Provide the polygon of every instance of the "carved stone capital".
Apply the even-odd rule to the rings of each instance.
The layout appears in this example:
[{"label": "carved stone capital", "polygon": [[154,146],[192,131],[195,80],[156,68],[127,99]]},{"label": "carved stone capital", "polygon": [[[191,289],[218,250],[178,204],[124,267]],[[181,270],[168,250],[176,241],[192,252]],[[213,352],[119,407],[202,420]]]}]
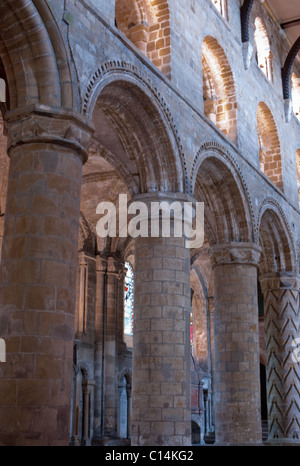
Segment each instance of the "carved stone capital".
[{"label": "carved stone capital", "polygon": [[87,159],[88,150],[93,130],[88,121],[73,113],[65,113],[44,107],[36,107],[25,109],[23,113],[11,111],[6,114],[6,119],[8,127],[8,143],[7,147],[8,155],[18,146],[26,144],[54,144],[66,147],[72,149],[82,157],[83,163],[85,163]]},{"label": "carved stone capital", "polygon": [[222,265],[228,265],[239,264],[252,265],[257,267],[258,265],[261,252],[261,248],[257,244],[251,243],[244,243],[230,242],[232,243],[217,244],[211,247],[210,252],[211,259],[213,268]]}]

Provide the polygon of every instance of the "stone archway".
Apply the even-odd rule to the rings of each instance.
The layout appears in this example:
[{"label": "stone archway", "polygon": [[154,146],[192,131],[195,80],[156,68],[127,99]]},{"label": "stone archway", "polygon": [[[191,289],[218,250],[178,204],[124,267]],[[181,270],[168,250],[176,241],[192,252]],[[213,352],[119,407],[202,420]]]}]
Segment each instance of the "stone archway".
[{"label": "stone archway", "polygon": [[299,403],[300,384],[299,363],[293,359],[293,343],[299,334],[300,319],[299,304],[299,289],[300,283],[292,237],[286,220],[277,203],[269,199],[264,202],[260,210],[259,223],[260,240],[262,252],[259,268],[260,276],[260,282],[264,298],[264,320],[266,351],[266,375],[268,418],[268,442],[274,445],[295,444],[300,442],[300,416]]},{"label": "stone archway", "polygon": [[[185,266],[189,259],[189,250],[185,249],[184,238],[148,237],[135,238],[135,299],[133,345],[132,412],[131,439],[132,445],[182,445],[190,441],[190,359],[185,348],[190,348],[189,330],[189,316],[186,310],[190,305],[189,269]],[[151,83],[135,73],[133,67],[110,63],[108,70],[102,67],[103,74],[97,75],[90,90],[86,105],[86,113],[92,117],[95,130],[92,147],[102,155],[123,182],[132,201],[140,201],[148,206],[153,202],[180,200],[181,204],[188,197],[183,193],[187,185],[184,166],[170,113],[167,108],[153,91]],[[112,331],[109,335],[112,351],[116,348],[113,320],[116,314],[112,288],[116,288],[117,272],[106,269],[107,282],[110,286],[108,293],[112,304],[107,315]],[[110,250],[122,247],[126,248],[126,240],[118,242],[114,239],[107,241]],[[115,381],[109,378],[109,395],[113,396]],[[112,254],[108,259],[114,264],[120,257]],[[118,194],[115,190],[105,194],[114,197]],[[172,356],[175,343],[177,358]],[[178,252],[178,258],[174,258],[174,247]],[[178,373],[178,364],[184,369]],[[182,403],[176,403],[180,395]],[[156,363],[152,362],[155,354]]]},{"label": "stone archway", "polygon": [[258,309],[257,298],[257,268],[260,255],[260,248],[254,241],[254,225],[250,200],[242,177],[233,159],[216,145],[215,151],[212,147],[199,151],[194,173],[195,198],[205,202],[205,219],[206,237],[210,247],[211,264],[214,275],[214,308],[213,312],[214,330],[214,361],[213,365],[214,397],[216,444],[255,444],[261,442],[260,404]]}]

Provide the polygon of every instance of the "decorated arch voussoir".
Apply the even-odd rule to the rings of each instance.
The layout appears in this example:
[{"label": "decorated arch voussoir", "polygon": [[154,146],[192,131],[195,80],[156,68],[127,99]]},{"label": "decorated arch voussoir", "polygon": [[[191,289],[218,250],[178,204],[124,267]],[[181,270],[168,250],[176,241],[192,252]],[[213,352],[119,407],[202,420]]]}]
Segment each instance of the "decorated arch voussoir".
[{"label": "decorated arch voussoir", "polygon": [[[236,207],[246,223],[240,225],[245,235],[245,240],[255,242],[255,237],[254,233],[255,227],[255,220],[254,211],[249,190],[247,186],[246,180],[238,163],[234,156],[219,143],[215,141],[211,141],[203,144],[198,151],[194,160],[191,172],[191,180],[190,182],[193,195],[195,191],[198,173],[200,173],[202,164],[209,159],[217,159],[225,168],[232,178],[235,187],[231,187],[240,200],[243,205],[236,205],[236,198],[232,210]],[[233,216],[238,215],[238,211],[237,213],[231,212]],[[235,194],[231,201],[234,201]]]},{"label": "decorated arch voussoir", "polygon": [[120,60],[114,60],[104,63],[93,73],[86,88],[83,98],[82,109],[82,113],[89,118],[91,118],[98,98],[101,92],[107,84],[118,81],[129,82],[141,89],[141,91],[147,95],[160,115],[167,131],[175,145],[174,150],[178,155],[180,159],[181,169],[183,175],[182,190],[188,194],[191,192],[190,181],[187,171],[187,164],[185,155],[178,131],[171,112],[165,100],[161,94],[158,88],[147,74],[142,72],[133,64]]},{"label": "decorated arch voussoir", "polygon": [[[76,108],[76,103],[74,99],[74,82],[72,78],[71,65],[64,40],[48,4],[42,0],[7,0],[0,3],[0,53],[10,90],[10,109],[14,110],[26,105],[42,105],[62,107],[70,109]],[[16,61],[15,55],[20,56],[20,60]],[[38,61],[39,67],[35,66]]]}]

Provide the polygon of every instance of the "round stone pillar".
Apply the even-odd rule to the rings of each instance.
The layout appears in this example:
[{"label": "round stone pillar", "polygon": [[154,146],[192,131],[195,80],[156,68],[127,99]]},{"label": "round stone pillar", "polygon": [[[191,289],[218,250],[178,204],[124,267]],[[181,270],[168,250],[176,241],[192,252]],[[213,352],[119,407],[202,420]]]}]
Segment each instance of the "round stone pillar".
[{"label": "round stone pillar", "polygon": [[[190,250],[186,248],[185,237],[162,237],[161,230],[159,237],[138,237],[135,241],[135,303],[133,345],[132,427],[131,431],[132,445],[137,446],[149,445],[154,446],[179,446],[191,444],[191,411],[190,388],[191,382],[190,365],[191,355],[190,332]],[[163,200],[169,203],[176,201],[182,202],[182,197],[160,198],[158,194],[140,199],[150,207],[150,202]]]},{"label": "round stone pillar", "polygon": [[214,273],[214,396],[216,444],[238,445],[257,444],[261,443],[260,396],[258,312],[257,291],[257,266],[260,254],[260,249],[257,245],[250,243],[230,243],[215,246],[211,248],[211,256]]},{"label": "round stone pillar", "polygon": [[95,364],[94,368],[95,372],[95,387],[94,410],[94,441],[99,440],[104,434],[104,410],[105,400],[102,394],[104,393],[105,371],[105,340],[106,318],[106,278],[107,260],[97,255],[96,268],[96,292],[95,315],[95,349],[94,360]]},{"label": "round stone pillar", "polygon": [[10,157],[10,166],[2,250],[0,300],[0,336],[6,340],[6,363],[0,365],[0,445],[66,445],[69,440],[70,408],[72,376],[75,296],[76,289],[78,229],[79,223],[82,163],[86,156],[85,148],[90,138],[89,129],[83,122],[72,115],[50,114],[43,108],[40,113],[21,115],[8,114],[8,153]]},{"label": "round stone pillar", "polygon": [[284,272],[283,273],[264,275],[260,279],[264,300],[265,337],[266,345],[267,402],[268,406],[268,423],[269,429],[268,442],[275,444],[295,444],[300,443],[300,369],[299,348],[296,352],[296,347],[299,342],[300,319],[299,304],[299,290],[300,280],[298,276]]}]

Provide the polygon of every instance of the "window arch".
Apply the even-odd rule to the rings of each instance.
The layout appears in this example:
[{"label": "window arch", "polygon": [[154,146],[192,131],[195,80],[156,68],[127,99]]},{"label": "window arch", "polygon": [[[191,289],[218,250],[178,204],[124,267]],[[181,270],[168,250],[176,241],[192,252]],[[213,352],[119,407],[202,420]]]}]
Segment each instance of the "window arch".
[{"label": "window arch", "polygon": [[214,5],[219,12],[223,17],[224,19],[228,20],[228,0],[211,0]]},{"label": "window arch", "polygon": [[128,347],[132,347],[133,328],[134,312],[134,273],[133,268],[130,262],[125,262],[125,268],[127,269],[124,281],[124,328],[123,326],[124,340]]},{"label": "window arch", "polygon": [[292,94],[293,110],[295,115],[298,119],[300,122],[300,78],[295,74],[297,73],[292,73]]},{"label": "window arch", "polygon": [[171,49],[170,26],[170,17],[168,4],[168,0],[163,0],[159,2],[152,0],[116,0],[115,7],[115,15],[116,25],[121,32],[156,66],[169,78],[171,77]]},{"label": "window arch", "polygon": [[254,24],[255,28],[254,35],[255,45],[256,59],[259,67],[266,77],[271,81],[273,80],[273,71],[272,56],[269,39],[267,34],[266,29],[261,19],[257,17]]},{"label": "window arch", "polygon": [[272,114],[269,108],[264,102],[260,102],[258,106],[257,115],[257,128],[259,144],[259,161],[261,170],[279,189],[283,190],[282,168],[280,143],[276,125]]},{"label": "window arch", "polygon": [[202,64],[203,86],[204,113],[226,136],[234,142],[237,142],[237,104],[234,80],[230,65],[223,49],[215,38],[208,36],[204,40],[202,46]]}]

